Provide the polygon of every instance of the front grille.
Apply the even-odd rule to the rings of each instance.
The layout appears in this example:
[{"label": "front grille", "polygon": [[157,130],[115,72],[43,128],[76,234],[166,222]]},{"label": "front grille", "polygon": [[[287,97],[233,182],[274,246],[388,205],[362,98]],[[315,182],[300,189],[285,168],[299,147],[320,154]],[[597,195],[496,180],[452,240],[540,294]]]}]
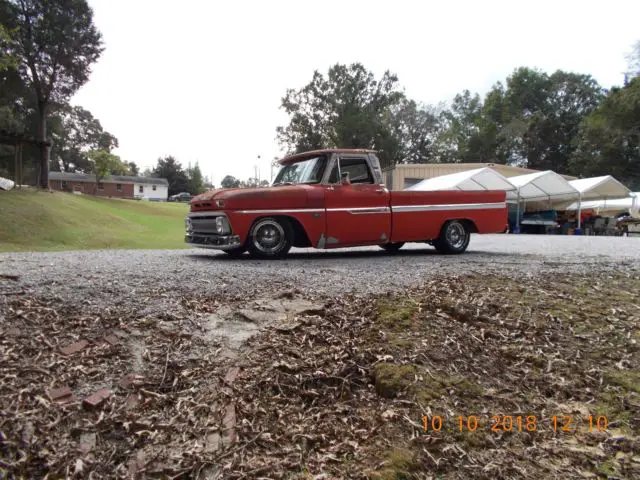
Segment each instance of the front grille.
[{"label": "front grille", "polygon": [[216,216],[203,216],[201,217],[190,217],[191,226],[191,230],[193,233],[212,234],[217,234],[215,222]]}]

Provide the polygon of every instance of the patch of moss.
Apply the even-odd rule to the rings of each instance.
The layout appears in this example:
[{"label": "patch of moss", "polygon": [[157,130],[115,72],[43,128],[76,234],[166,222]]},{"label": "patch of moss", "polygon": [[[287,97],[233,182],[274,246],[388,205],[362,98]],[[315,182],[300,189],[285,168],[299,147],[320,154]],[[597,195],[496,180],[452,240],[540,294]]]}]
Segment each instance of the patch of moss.
[{"label": "patch of moss", "polygon": [[629,391],[640,393],[640,372],[636,370],[630,370],[626,371],[611,371],[606,373],[604,379],[609,383],[623,388]]},{"label": "patch of moss", "polygon": [[375,365],[373,373],[376,390],[379,395],[386,398],[394,398],[400,392],[408,388],[412,383],[415,377],[416,369],[413,365],[402,365],[387,363],[379,363]]},{"label": "patch of moss", "polygon": [[414,324],[414,318],[418,310],[418,304],[411,300],[407,299],[384,299],[377,302],[377,320],[381,325],[391,329],[408,328]]},{"label": "patch of moss", "polygon": [[443,375],[438,375],[433,377],[431,376],[426,377],[424,382],[415,384],[413,387],[417,401],[424,405],[449,393],[468,398],[472,398],[482,396],[484,392],[483,388],[478,384],[458,375],[449,376]]},{"label": "patch of moss", "polygon": [[597,472],[601,475],[608,477],[613,477],[617,476],[617,468],[616,470],[617,465],[614,460],[609,459],[604,462],[600,463],[597,467]]},{"label": "patch of moss", "polygon": [[420,469],[420,464],[413,453],[409,450],[405,448],[396,448],[389,453],[385,465],[382,470],[375,472],[371,472],[370,478],[377,480],[408,480],[413,477],[413,473]]}]

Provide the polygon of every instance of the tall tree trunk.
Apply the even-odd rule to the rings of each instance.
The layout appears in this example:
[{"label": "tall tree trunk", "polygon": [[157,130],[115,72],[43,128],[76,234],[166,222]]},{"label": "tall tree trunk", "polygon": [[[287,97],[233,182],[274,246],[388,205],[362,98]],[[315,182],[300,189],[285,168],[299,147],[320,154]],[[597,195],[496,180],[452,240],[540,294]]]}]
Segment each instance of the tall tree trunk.
[{"label": "tall tree trunk", "polygon": [[47,104],[44,102],[38,101],[38,120],[37,139],[39,142],[40,153],[39,186],[43,189],[49,189],[49,149],[45,142],[47,134],[46,127],[46,116]]}]

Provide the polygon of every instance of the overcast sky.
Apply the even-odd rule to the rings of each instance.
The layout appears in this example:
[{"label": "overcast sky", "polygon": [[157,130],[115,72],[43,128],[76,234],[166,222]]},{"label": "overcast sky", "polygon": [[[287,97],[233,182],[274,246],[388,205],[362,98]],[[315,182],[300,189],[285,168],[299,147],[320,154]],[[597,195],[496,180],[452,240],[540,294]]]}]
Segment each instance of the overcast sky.
[{"label": "overcast sky", "polygon": [[449,102],[463,88],[483,94],[497,81],[505,79],[517,66],[537,67],[549,72],[559,69],[591,74],[605,87],[622,84],[626,64],[625,55],[639,38],[640,1],[540,0],[534,2],[496,1],[325,0],[321,2],[280,0],[229,2],[206,0],[89,0],[106,47],[88,82],[72,100],[92,112],[121,143],[116,154],[143,167],[152,167],[159,156],[174,155],[184,166],[197,160],[204,174],[212,177],[217,187],[226,173],[244,179],[253,176],[254,165],[259,164],[262,178],[270,178],[270,159],[281,154],[275,139],[275,128],[288,120],[278,105],[287,88],[300,88],[310,80],[315,69],[325,72],[331,64],[360,62],[379,76],[386,68],[397,74],[409,97],[427,103]]}]

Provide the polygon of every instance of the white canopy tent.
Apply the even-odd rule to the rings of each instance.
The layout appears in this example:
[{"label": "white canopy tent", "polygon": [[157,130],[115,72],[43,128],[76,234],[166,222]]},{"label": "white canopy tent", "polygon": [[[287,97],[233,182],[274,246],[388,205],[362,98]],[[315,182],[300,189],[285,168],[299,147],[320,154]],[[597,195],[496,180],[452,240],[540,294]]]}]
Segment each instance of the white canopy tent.
[{"label": "white canopy tent", "polygon": [[507,199],[515,199],[517,206],[517,215],[516,223],[518,231],[520,226],[520,204],[521,200],[528,201],[560,199],[572,199],[578,196],[578,190],[574,187],[562,176],[552,171],[548,170],[509,178],[510,182],[517,187],[516,192],[507,192]]},{"label": "white canopy tent", "polygon": [[578,229],[581,225],[581,218],[582,200],[595,199],[601,200],[627,198],[631,196],[631,191],[617,180],[609,174],[605,176],[595,177],[573,180],[569,182],[578,192],[577,213]]},{"label": "white canopy tent", "polygon": [[599,212],[604,211],[615,212],[628,211],[633,214],[638,212],[640,205],[640,192],[632,192],[630,197],[619,199],[606,200],[608,199],[587,201],[579,203],[575,202],[566,207],[566,210],[574,211],[580,208],[583,210],[595,210]]},{"label": "white canopy tent", "polygon": [[412,186],[404,189],[408,191],[426,191],[449,190],[474,191],[483,190],[493,190],[514,191],[516,188],[508,179],[498,172],[488,167],[485,167],[476,169],[454,173],[426,179]]}]

